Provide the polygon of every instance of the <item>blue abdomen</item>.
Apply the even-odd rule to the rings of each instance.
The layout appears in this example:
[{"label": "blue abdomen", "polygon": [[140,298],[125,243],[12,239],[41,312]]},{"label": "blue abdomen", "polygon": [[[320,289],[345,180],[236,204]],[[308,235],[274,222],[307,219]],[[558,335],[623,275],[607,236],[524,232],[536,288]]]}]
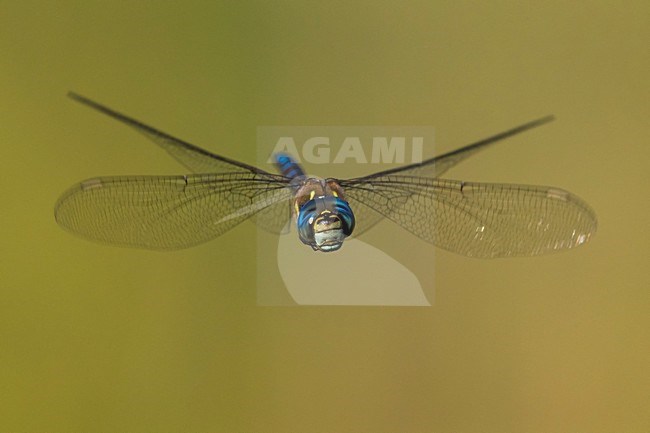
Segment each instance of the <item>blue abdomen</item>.
[{"label": "blue abdomen", "polygon": [[291,179],[306,175],[302,169],[296,161],[288,154],[281,153],[274,155],[275,164],[278,169],[282,175]]}]

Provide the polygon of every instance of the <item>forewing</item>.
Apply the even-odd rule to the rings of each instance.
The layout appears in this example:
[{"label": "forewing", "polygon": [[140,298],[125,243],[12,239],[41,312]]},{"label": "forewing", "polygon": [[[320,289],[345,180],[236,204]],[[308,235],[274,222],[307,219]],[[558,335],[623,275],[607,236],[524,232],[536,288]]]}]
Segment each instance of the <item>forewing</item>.
[{"label": "forewing", "polygon": [[383,171],[366,176],[361,179],[372,179],[390,175],[415,176],[434,178],[438,177],[457,164],[487,147],[505,139],[542,125],[554,120],[554,116],[548,116],[523,124],[511,129],[439,156],[426,160],[422,162]]},{"label": "forewing", "polygon": [[164,250],[185,248],[208,241],[222,234],[252,215],[280,201],[285,200],[291,195],[284,178],[280,176],[248,173],[233,173],[220,175],[109,177],[89,179],[68,190],[58,201],[55,208],[55,216],[58,223],[69,231],[86,238],[106,244]]},{"label": "forewing", "polygon": [[381,221],[385,219],[385,217],[374,209],[357,200],[353,200],[351,205],[355,219],[355,227],[351,237],[356,238],[372,228]]},{"label": "forewing", "polygon": [[113,118],[133,128],[144,135],[167,151],[174,158],[194,173],[229,173],[238,172],[268,174],[267,172],[253,166],[218,155],[212,153],[195,145],[186,142],[161,131],[80,95],[70,92],[68,96],[81,103]]},{"label": "forewing", "polygon": [[374,179],[371,183],[341,182],[351,200],[362,202],[417,236],[439,247],[465,256],[488,258],[540,255],[572,248],[587,242],[596,231],[597,223],[593,210],[577,196],[558,188],[518,185],[477,183],[403,176],[386,176]]},{"label": "forewing", "polygon": [[390,215],[393,209],[405,204],[413,193],[403,188],[396,188],[389,182],[385,182],[380,179],[367,181],[362,179],[356,179],[352,180],[336,180],[344,188],[346,200],[349,202],[355,217],[356,224],[352,236],[357,237],[369,230],[382,220]]}]

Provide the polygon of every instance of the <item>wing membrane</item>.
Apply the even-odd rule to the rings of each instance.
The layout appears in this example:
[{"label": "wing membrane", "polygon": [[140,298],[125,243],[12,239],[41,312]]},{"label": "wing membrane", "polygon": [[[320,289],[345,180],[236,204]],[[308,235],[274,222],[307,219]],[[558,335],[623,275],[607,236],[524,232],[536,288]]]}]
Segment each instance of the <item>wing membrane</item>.
[{"label": "wing membrane", "polygon": [[355,181],[341,181],[348,198],[365,204],[419,237],[439,247],[465,256],[487,258],[539,255],[572,248],[587,242],[596,231],[597,223],[593,210],[577,196],[557,188],[520,185],[478,183],[404,176],[383,176],[375,178],[371,182]]},{"label": "wing membrane", "polygon": [[218,175],[108,177],[90,179],[71,188],[58,201],[55,208],[55,216],[58,223],[71,232],[86,238],[108,244],[154,249],[180,249],[202,243],[217,237],[249,217],[281,201],[288,201],[292,193],[286,186],[285,178],[281,176],[246,173],[231,173]]},{"label": "wing membrane", "polygon": [[555,120],[553,116],[547,116],[542,118],[529,122],[487,138],[439,156],[421,162],[379,172],[364,177],[359,179],[372,179],[388,175],[419,176],[434,178],[438,177],[457,164],[489,146],[505,139]]},{"label": "wing membrane", "polygon": [[69,96],[79,102],[130,126],[160,146],[178,161],[194,173],[221,173],[238,172],[270,174],[265,171],[250,165],[221,156],[174,137],[89,99],[70,91]]}]

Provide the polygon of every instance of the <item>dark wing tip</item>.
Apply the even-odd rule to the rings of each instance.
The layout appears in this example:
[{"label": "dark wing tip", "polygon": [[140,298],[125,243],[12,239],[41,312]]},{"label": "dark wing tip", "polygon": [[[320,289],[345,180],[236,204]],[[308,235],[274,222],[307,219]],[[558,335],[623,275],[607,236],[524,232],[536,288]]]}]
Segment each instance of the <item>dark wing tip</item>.
[{"label": "dark wing tip", "polygon": [[553,121],[557,119],[556,118],[553,114],[550,114],[545,116],[527,123],[523,125],[521,125],[521,128],[527,129],[539,126]]},{"label": "dark wing tip", "polygon": [[69,91],[67,94],[68,97],[80,103],[93,108],[104,113],[112,115],[115,117],[123,117],[121,116],[115,116],[117,113],[113,110],[86,97],[72,91]]}]

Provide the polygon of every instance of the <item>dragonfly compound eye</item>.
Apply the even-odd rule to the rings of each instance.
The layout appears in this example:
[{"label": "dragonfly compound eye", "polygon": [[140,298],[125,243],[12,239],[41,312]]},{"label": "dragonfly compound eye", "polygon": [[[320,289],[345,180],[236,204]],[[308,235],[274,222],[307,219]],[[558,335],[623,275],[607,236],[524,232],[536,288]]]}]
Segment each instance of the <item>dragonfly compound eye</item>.
[{"label": "dragonfly compound eye", "polygon": [[329,196],[322,196],[310,200],[303,205],[300,209],[297,220],[297,227],[300,239],[304,243],[311,246],[315,250],[326,252],[336,251],[341,247],[344,239],[352,233],[355,223],[354,216],[350,207],[347,202],[337,197]]}]

